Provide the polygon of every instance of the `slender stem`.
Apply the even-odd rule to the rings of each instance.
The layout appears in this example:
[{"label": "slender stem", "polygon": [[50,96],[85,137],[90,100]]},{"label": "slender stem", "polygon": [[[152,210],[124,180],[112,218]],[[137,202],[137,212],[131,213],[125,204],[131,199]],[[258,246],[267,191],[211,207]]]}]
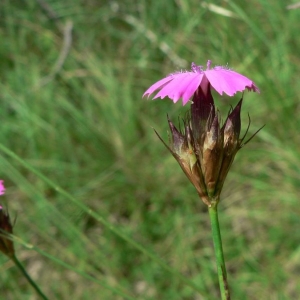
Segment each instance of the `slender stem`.
[{"label": "slender stem", "polygon": [[230,300],[230,295],[229,288],[227,280],[227,276],[224,257],[221,238],[219,222],[218,217],[217,204],[208,208],[209,212],[212,229],[212,234],[214,246],[217,265],[219,283],[221,295],[221,299],[224,300]]},{"label": "slender stem", "polygon": [[36,291],[42,299],[47,300],[49,299],[43,294],[43,293],[37,285],[31,278],[24,268],[15,255],[14,255],[10,257],[18,268],[19,268],[22,273],[26,278],[31,285]]}]

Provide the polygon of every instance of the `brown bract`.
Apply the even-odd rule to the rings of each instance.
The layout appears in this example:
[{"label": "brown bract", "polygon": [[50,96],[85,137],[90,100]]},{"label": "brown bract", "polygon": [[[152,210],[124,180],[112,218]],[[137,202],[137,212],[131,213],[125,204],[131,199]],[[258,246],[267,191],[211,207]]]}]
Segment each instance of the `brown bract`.
[{"label": "brown bract", "polygon": [[13,227],[10,220],[9,214],[3,210],[2,206],[0,209],[0,251],[6,255],[10,257],[14,257],[14,246],[12,241],[6,237],[8,233],[9,234],[13,234]]}]

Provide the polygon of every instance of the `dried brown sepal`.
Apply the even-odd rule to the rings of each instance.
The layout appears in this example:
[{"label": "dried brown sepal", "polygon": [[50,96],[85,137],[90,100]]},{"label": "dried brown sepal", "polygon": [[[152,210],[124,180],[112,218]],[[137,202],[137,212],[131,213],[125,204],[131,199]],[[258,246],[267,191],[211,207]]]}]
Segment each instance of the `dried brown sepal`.
[{"label": "dried brown sepal", "polygon": [[214,195],[215,189],[219,175],[219,171],[222,163],[223,151],[223,135],[219,125],[218,115],[216,115],[211,125],[210,130],[206,133],[206,137],[204,141],[203,150],[203,158],[202,162],[203,168],[202,168],[207,189],[208,194],[211,198]]},{"label": "dried brown sepal", "polygon": [[190,128],[187,122],[185,128],[185,133],[183,134],[179,132],[172,122],[168,119],[171,135],[170,139],[171,143],[170,147],[165,143],[156,130],[154,130],[159,139],[160,139],[176,160],[187,177],[196,189],[203,202],[209,205],[209,201],[200,167],[197,158],[195,154],[193,145],[194,143]]},{"label": "dried brown sepal", "polygon": [[238,151],[241,147],[241,139],[239,139],[240,132],[241,128],[241,122],[240,115],[242,102],[242,98],[236,106],[228,116],[226,120],[222,129],[224,132],[223,156],[222,163],[219,173],[218,183],[216,187],[216,194],[220,194],[224,183],[235,156]]}]

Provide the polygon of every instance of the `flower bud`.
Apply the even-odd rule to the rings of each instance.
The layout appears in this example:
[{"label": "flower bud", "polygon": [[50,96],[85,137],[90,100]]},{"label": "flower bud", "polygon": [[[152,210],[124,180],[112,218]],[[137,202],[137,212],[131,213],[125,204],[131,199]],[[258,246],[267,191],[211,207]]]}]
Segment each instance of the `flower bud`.
[{"label": "flower bud", "polygon": [[241,113],[242,98],[237,105],[232,111],[227,118],[223,127],[224,135],[223,157],[222,162],[221,168],[219,174],[218,184],[216,189],[216,193],[220,194],[225,180],[230,168],[236,154],[240,150],[242,141],[239,137],[240,135],[241,126],[240,111]]},{"label": "flower bud", "polygon": [[183,171],[194,186],[198,193],[200,198],[209,206],[209,201],[207,195],[206,189],[200,167],[195,151],[193,134],[187,119],[185,122],[184,133],[179,132],[172,122],[168,118],[168,121],[171,133],[170,143],[170,147],[165,143],[156,131],[155,131],[160,140],[163,142],[167,149],[171,152],[173,156],[177,161]]},{"label": "flower bud", "polygon": [[215,188],[218,180],[220,168],[222,163],[223,153],[223,135],[219,125],[218,115],[216,115],[212,123],[211,127],[209,131],[207,131],[203,146],[203,150],[202,169],[207,190],[209,196],[212,197],[214,196]]},{"label": "flower bud", "polygon": [[10,257],[14,257],[14,246],[12,241],[5,236],[8,234],[12,234],[13,232],[13,227],[10,220],[9,214],[3,210],[2,206],[0,206],[0,251],[4,253],[6,255]]}]

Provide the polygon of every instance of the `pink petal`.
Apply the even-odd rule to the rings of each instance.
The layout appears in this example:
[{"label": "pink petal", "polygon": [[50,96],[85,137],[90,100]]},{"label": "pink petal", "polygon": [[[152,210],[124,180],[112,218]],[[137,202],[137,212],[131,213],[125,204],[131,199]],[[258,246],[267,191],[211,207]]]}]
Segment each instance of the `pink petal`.
[{"label": "pink petal", "polygon": [[173,77],[172,75],[169,76],[164,78],[155,83],[147,89],[143,95],[143,97],[147,95],[148,95],[148,97],[154,92],[159,89],[160,89],[164,86],[170,81],[174,78]]},{"label": "pink petal", "polygon": [[[203,78],[203,74],[198,74],[192,73],[191,76],[190,81],[186,87],[185,91],[182,93],[183,105],[185,105],[193,95],[198,88]],[[196,75],[198,76],[195,76]]]},{"label": "pink petal", "polygon": [[2,180],[0,180],[0,195],[3,195],[5,192],[4,181]]},{"label": "pink petal", "polygon": [[175,103],[181,98],[183,99],[183,105],[185,105],[192,96],[197,89],[202,79],[203,75],[198,73],[190,72],[181,73],[173,74],[173,80],[164,86],[158,94],[153,98],[155,99],[160,97],[163,98],[167,96]]},{"label": "pink petal", "polygon": [[259,90],[251,80],[244,76],[236,72],[218,67],[211,70],[204,71],[204,72],[212,87],[222,96],[223,92],[232,97],[237,91],[242,92],[247,88],[251,90],[259,92]]}]

